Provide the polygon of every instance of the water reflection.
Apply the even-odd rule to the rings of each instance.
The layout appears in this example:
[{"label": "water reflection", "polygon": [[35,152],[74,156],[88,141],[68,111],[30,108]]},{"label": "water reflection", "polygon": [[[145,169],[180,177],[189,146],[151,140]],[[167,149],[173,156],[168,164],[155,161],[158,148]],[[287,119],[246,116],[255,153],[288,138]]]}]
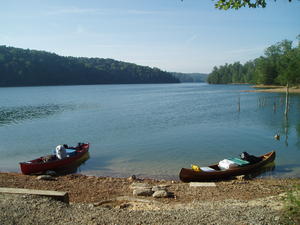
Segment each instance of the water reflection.
[{"label": "water reflection", "polygon": [[[300,126],[299,122],[300,103],[298,95],[291,95],[289,98],[288,110],[288,114],[285,115],[285,94],[280,94],[278,95],[265,95],[257,97],[257,103],[258,109],[261,114],[260,115],[263,120],[262,123],[266,123],[271,129],[274,129],[274,133],[281,135],[286,147],[290,146],[289,145],[289,137],[291,134],[293,129],[295,128],[297,133],[298,137],[300,137]],[[272,122],[267,122],[269,120]]]},{"label": "water reflection", "polygon": [[283,122],[283,126],[282,127],[284,131],[285,139],[285,145],[288,146],[288,139],[290,127],[290,124],[288,119],[288,115],[287,114],[284,118]]},{"label": "water reflection", "polygon": [[65,167],[61,167],[59,170],[55,170],[55,171],[57,174],[58,175],[64,175],[76,173],[80,172],[80,167],[85,164],[85,163],[90,157],[89,152],[86,153],[88,154],[85,154],[83,158],[80,158],[80,160],[73,162],[75,163],[69,164],[69,165]]},{"label": "water reflection", "polygon": [[275,169],[275,162],[272,162],[268,164],[256,171],[250,174],[250,175],[252,178],[259,177],[268,176],[272,174]]},{"label": "water reflection", "polygon": [[296,127],[296,130],[299,137],[300,137],[300,122],[299,122]]},{"label": "water reflection", "polygon": [[5,107],[0,107],[0,126],[19,123],[20,121],[29,120],[46,117],[49,116],[68,110],[72,110],[74,107],[70,105],[48,104],[44,104],[46,105],[31,106],[27,106]]}]

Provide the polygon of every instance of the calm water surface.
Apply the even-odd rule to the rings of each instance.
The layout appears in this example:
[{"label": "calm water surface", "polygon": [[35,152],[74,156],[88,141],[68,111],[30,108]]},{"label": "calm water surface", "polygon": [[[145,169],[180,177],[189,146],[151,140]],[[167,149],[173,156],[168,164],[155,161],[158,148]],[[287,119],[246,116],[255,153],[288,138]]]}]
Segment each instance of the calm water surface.
[{"label": "calm water surface", "polygon": [[[133,174],[144,177],[163,178],[177,178],[181,167],[189,167],[191,163],[204,166],[228,157],[237,156],[244,151],[258,155],[273,150],[277,150],[276,166],[274,171],[266,173],[265,176],[286,177],[300,177],[300,95],[292,95],[290,108],[289,119],[284,118],[284,94],[268,93],[240,92],[242,90],[250,90],[250,86],[240,85],[175,84],[153,85],[107,85],[0,88],[0,171],[19,171],[18,162],[27,160],[51,153],[57,144],[67,143],[74,146],[77,142],[91,142],[90,154],[91,158],[79,168],[79,172],[84,174],[102,176],[128,176]],[[282,136],[278,142],[273,138],[277,132]],[[240,111],[238,111],[238,104],[240,98]]]}]

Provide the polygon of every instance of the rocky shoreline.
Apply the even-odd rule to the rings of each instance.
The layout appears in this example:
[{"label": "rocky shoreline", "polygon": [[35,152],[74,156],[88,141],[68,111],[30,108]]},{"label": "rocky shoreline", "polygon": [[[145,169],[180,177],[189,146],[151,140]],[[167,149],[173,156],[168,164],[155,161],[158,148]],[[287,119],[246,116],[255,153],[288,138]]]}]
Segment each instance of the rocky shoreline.
[{"label": "rocky shoreline", "polygon": [[[1,224],[128,224],[278,224],[281,218],[281,211],[284,204],[282,196],[296,185],[300,185],[300,179],[269,179],[235,180],[216,182],[216,186],[191,187],[190,184],[177,181],[129,178],[95,177],[76,174],[56,177],[48,180],[39,179],[35,176],[28,176],[15,173],[0,173],[0,187],[6,187],[48,190],[64,191],[69,193],[70,205],[50,198],[25,195],[0,194],[0,218]],[[138,189],[149,190],[149,194],[137,194]],[[152,196],[157,191],[163,191],[161,196]]]}]

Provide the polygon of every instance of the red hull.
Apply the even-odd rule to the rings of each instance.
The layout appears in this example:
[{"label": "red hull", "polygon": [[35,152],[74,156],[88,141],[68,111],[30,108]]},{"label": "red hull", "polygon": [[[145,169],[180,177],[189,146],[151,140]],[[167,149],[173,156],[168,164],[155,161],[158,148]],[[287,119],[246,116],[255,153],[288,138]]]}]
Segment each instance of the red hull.
[{"label": "red hull", "polygon": [[86,159],[88,156],[89,144],[84,144],[79,147],[75,147],[76,153],[74,156],[67,157],[63,159],[59,160],[55,160],[47,162],[43,162],[43,157],[38,158],[27,162],[21,162],[20,165],[21,170],[23,174],[31,174],[40,173],[44,172],[48,170],[57,170],[61,169],[66,168]]}]

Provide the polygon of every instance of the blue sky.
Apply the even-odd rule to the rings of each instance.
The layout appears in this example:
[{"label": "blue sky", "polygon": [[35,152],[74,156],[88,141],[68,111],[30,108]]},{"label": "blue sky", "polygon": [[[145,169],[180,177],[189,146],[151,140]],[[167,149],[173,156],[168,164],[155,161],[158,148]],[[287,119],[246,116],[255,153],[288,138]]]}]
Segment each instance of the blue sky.
[{"label": "blue sky", "polygon": [[291,4],[286,0],[269,1],[268,7],[264,9],[251,9],[245,8],[238,10],[221,11],[214,8],[212,0],[151,0],[25,0],[0,0],[0,45],[49,51],[60,55],[108,58],[159,68],[167,71],[186,72],[201,72],[208,73],[216,66],[237,61],[244,63],[263,54],[265,48],[284,39],[295,40],[300,31],[300,1],[294,0]]}]

